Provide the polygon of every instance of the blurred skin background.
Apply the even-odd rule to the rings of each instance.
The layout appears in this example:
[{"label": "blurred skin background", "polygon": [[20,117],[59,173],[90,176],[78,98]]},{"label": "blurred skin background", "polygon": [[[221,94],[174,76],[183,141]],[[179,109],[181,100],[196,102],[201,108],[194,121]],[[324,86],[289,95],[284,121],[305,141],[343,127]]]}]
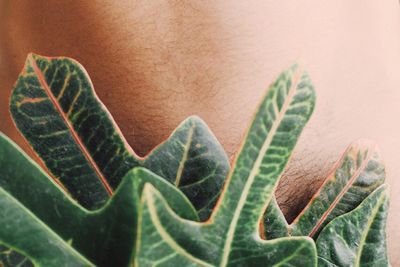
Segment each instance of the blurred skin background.
[{"label": "blurred skin background", "polygon": [[73,57],[84,65],[91,77],[98,95],[109,109],[131,146],[142,155],[166,138],[177,125],[189,115],[196,114],[204,119],[222,143],[230,156],[234,154],[256,107],[268,86],[281,71],[297,61],[303,62],[310,75],[317,91],[317,105],[313,116],[303,133],[278,191],[278,200],[289,220],[299,212],[327,175],[331,167],[351,142],[359,138],[368,138],[377,142],[387,166],[387,180],[391,188],[391,206],[388,225],[388,234],[391,264],[400,267],[400,232],[397,228],[400,222],[400,10],[398,0],[379,0],[291,1],[287,0],[215,1],[58,1],[54,0],[16,1],[0,0],[0,129],[31,153],[11,122],[8,107],[9,95],[27,54],[32,51],[43,55]]}]

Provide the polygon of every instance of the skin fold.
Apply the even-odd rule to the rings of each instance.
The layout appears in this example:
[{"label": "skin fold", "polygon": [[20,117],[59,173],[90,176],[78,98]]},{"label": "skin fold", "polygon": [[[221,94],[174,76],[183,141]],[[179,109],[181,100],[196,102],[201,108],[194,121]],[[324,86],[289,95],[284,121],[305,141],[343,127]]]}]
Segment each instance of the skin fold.
[{"label": "skin fold", "polygon": [[317,103],[315,111],[300,140],[278,190],[277,199],[289,221],[303,208],[348,144],[359,138],[369,138],[377,142],[387,166],[387,180],[391,189],[391,206],[389,214],[388,237],[390,258],[393,266],[400,266],[400,231],[398,231],[400,203],[400,171],[399,167],[400,135],[400,23],[399,3],[395,0],[379,1],[365,0],[347,1],[288,1],[156,1],[59,1],[55,0],[17,1],[0,0],[0,130],[28,149],[12,123],[8,110],[9,94],[29,51],[49,56],[66,56],[74,58],[84,65],[91,77],[98,95],[113,115],[125,136],[134,149],[143,155],[167,137],[176,126],[189,115],[196,114],[205,120],[231,156],[236,152],[239,143],[258,103],[277,74],[295,62],[301,62],[309,72],[317,91]]}]

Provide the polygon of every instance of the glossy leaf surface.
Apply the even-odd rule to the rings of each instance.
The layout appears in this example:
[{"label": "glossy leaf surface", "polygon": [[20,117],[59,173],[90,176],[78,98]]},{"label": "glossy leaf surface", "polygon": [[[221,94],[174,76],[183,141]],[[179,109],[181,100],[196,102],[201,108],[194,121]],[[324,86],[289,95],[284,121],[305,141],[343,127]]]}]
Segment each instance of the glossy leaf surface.
[{"label": "glossy leaf surface", "polygon": [[384,166],[375,145],[363,139],[352,144],[346,151],[341,159],[339,160],[331,173],[320,188],[314,195],[309,203],[292,223],[288,224],[280,211],[276,203],[271,202],[263,218],[264,224],[264,232],[266,240],[284,236],[310,236],[316,238],[325,225],[335,218],[352,210],[356,207],[371,193],[378,187],[383,184],[385,177],[385,171]]},{"label": "glossy leaf surface", "polygon": [[192,202],[199,214],[200,219],[203,221],[207,219],[211,213],[219,196],[226,177],[230,168],[228,159],[224,150],[206,124],[199,117],[193,116],[184,121],[165,142],[155,149],[142,161],[142,165],[170,182],[180,189]]},{"label": "glossy leaf surface", "polygon": [[100,207],[109,197],[127,171],[137,164],[125,145],[114,125],[110,115],[105,110],[101,103],[97,101],[90,81],[85,71],[78,63],[66,58],[52,59],[30,54],[27,59],[24,68],[17,81],[11,98],[10,109],[14,120],[17,126],[44,162],[49,170],[55,177],[83,206],[93,209]]},{"label": "glossy leaf surface", "polygon": [[267,95],[258,110],[241,148],[217,205],[208,221],[204,223],[192,222],[179,218],[168,206],[162,196],[148,184],[142,197],[143,205],[139,234],[136,262],[139,266],[152,266],[158,264],[165,266],[173,266],[178,262],[183,262],[189,266],[316,266],[316,253],[313,241],[306,237],[286,238],[269,241],[261,240],[259,230],[259,221],[271,197],[284,168],[288,161],[298,138],[313,110],[315,99],[313,89],[308,77],[302,70],[295,66],[282,74],[270,88]]},{"label": "glossy leaf surface", "polygon": [[6,245],[23,253],[31,259],[37,266],[94,266],[66,242],[45,225],[36,217],[25,208],[14,198],[0,187],[0,207],[2,215],[2,226],[0,229],[0,241]]},{"label": "glossy leaf surface", "polygon": [[[172,185],[149,171],[141,168],[136,168],[128,173],[114,195],[103,208],[95,211],[89,211],[82,208],[73,200],[68,197],[46,174],[13,143],[0,133],[0,187],[3,193],[0,199],[4,205],[0,210],[1,223],[5,226],[0,234],[0,243],[26,255],[35,262],[40,263],[44,266],[62,266],[41,263],[41,260],[63,258],[54,251],[50,254],[44,254],[45,250],[33,254],[21,242],[30,242],[31,248],[36,249],[34,243],[49,242],[53,239],[64,246],[67,242],[72,252],[76,251],[98,266],[127,266],[131,260],[134,249],[139,208],[139,199],[144,183],[149,182],[167,197],[169,204],[181,217],[192,220],[197,220],[197,213],[185,196]],[[35,234],[46,230],[52,233],[47,241],[44,235]],[[29,233],[33,238],[26,238]]]},{"label": "glossy leaf surface", "polygon": [[79,63],[69,58],[51,58],[30,54],[27,59],[24,69],[20,75],[13,92],[10,105],[12,116],[17,126],[41,158],[55,179],[65,187],[72,197],[87,209],[95,209],[102,206],[119,184],[123,176],[133,167],[144,166],[179,187],[193,203],[203,220],[208,217],[219,195],[225,178],[229,169],[229,162],[223,149],[204,122],[196,117],[192,117],[183,122],[168,140],[157,148],[145,158],[138,157],[129,146],[107,110],[97,97],[87,73]]},{"label": "glossy leaf surface", "polygon": [[323,230],[317,240],[318,258],[318,266],[322,267],[327,266],[331,267],[336,266],[350,267],[367,266],[375,267],[376,266],[389,266],[387,254],[386,235],[385,231],[388,206],[388,194],[385,186],[381,186],[367,198],[354,210],[331,221]]}]

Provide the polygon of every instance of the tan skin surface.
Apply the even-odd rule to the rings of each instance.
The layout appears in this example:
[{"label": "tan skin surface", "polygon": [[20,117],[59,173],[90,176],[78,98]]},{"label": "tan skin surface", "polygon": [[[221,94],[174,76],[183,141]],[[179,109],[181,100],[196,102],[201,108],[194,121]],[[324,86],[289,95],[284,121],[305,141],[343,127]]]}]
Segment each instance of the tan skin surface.
[{"label": "tan skin surface", "polygon": [[256,106],[267,88],[279,72],[296,61],[302,61],[308,70],[316,87],[318,99],[314,114],[300,140],[279,190],[278,198],[287,216],[291,219],[310,197],[349,143],[361,137],[373,139],[378,143],[387,165],[387,180],[391,187],[391,206],[388,229],[391,264],[400,267],[400,232],[397,227],[400,222],[400,156],[400,15],[398,1],[347,0],[325,1],[210,1],[205,2],[195,1],[60,1],[55,0],[15,1],[0,0],[0,130],[9,135],[20,144],[24,144],[11,122],[8,112],[8,96],[29,51],[45,55],[62,55],[75,58],[83,64],[91,75],[98,95],[112,113],[127,139],[136,151],[143,154],[167,137],[178,124],[189,115],[198,114],[206,121],[230,154],[234,153]]}]

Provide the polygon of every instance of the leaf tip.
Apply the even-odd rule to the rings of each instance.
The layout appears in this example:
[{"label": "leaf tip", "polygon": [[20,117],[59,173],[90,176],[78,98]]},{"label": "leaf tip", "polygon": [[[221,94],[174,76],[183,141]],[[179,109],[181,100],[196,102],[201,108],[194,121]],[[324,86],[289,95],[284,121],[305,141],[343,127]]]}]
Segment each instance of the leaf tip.
[{"label": "leaf tip", "polygon": [[33,52],[29,52],[31,53],[28,53],[26,60],[25,65],[32,65],[34,61],[35,62],[36,62],[41,59],[45,59],[46,57]]},{"label": "leaf tip", "polygon": [[352,146],[359,147],[357,148],[362,148],[377,151],[378,153],[379,149],[378,146],[376,142],[371,140],[371,139],[364,138],[360,138],[356,140],[352,143]]}]

